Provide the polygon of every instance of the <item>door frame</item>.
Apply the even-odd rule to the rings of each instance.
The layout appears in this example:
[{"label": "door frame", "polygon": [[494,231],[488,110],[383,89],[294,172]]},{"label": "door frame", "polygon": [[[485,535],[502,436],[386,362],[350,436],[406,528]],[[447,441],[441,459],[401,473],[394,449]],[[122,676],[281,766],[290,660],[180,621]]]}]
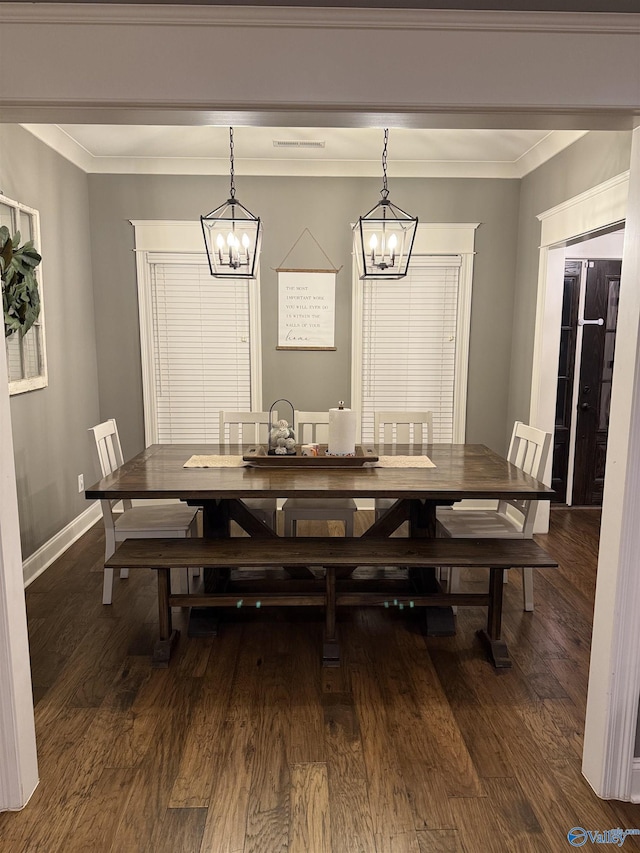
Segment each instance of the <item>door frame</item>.
[{"label": "door frame", "polygon": [[[553,434],[555,427],[555,415],[563,290],[561,286],[568,243],[594,236],[601,232],[623,224],[625,220],[629,190],[629,170],[538,215],[541,226],[535,332],[529,419],[530,423]],[[550,502],[541,502],[536,518],[536,532],[547,532],[549,523]],[[545,482],[551,482],[552,454],[549,454]]]},{"label": "door frame", "polygon": [[16,483],[5,347],[0,345],[0,429],[3,439],[0,445],[0,687],[0,811],[20,809],[27,803],[38,783],[35,726],[27,627],[26,610],[20,539]]},{"label": "door frame", "polygon": [[640,627],[637,616],[640,593],[640,578],[634,557],[640,547],[640,531],[636,522],[640,509],[640,351],[638,344],[640,328],[640,292],[634,279],[640,266],[640,243],[636,231],[640,226],[640,127],[633,134],[630,170],[540,215],[541,231],[535,342],[530,411],[531,422],[553,432],[560,331],[561,289],[556,282],[562,281],[566,243],[626,222],[622,269],[621,295],[606,474],[604,491],[582,768],[582,772],[599,797],[640,802],[640,760],[634,758],[640,687]]}]

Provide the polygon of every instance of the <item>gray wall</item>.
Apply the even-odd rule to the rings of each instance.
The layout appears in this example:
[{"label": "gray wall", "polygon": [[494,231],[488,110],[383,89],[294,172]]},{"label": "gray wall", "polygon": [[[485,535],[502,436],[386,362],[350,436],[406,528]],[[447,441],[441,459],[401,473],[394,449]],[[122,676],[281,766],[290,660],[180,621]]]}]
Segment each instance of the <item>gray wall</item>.
[{"label": "gray wall", "polygon": [[23,558],[27,557],[89,506],[77,489],[77,474],[83,473],[88,485],[97,478],[87,429],[99,420],[93,293],[91,275],[88,181],[85,174],[18,126],[0,124],[0,187],[6,195],[39,210],[41,220],[42,260],[49,382],[48,388],[13,396],[11,402]]},{"label": "gray wall", "polygon": [[[98,475],[86,428],[111,415],[118,419],[126,456],[143,448],[144,436],[133,230],[128,219],[195,219],[227,196],[227,178],[170,176],[87,176],[18,126],[0,124],[0,186],[6,194],[40,210],[49,372],[49,388],[11,398],[23,552],[25,559],[86,508],[86,501],[76,490],[78,472],[91,482]],[[478,222],[472,312],[467,439],[504,451],[513,419],[528,419],[540,229],[535,215],[625,170],[629,166],[630,133],[591,133],[523,180],[391,179],[391,199],[426,222]],[[283,396],[302,409],[327,409],[339,399],[350,399],[351,264],[349,223],[375,204],[381,184],[377,179],[250,178],[238,176],[238,198],[263,217],[265,228],[262,264],[263,405]],[[277,352],[277,267],[306,226],[336,265],[343,267],[337,280],[336,352]],[[314,265],[322,260],[308,241],[302,255]]]},{"label": "gray wall", "polygon": [[[289,398],[300,409],[325,410],[342,399],[350,403],[351,329],[351,233],[349,225],[378,201],[381,182],[377,179],[240,177],[236,181],[238,198],[265,221],[261,269],[263,362],[263,405],[267,407],[279,397]],[[228,196],[228,179],[221,177],[95,175],[89,176],[101,415],[117,417],[126,454],[142,449],[144,442],[135,267],[131,219],[196,220]],[[518,180],[446,179],[390,179],[391,200],[428,222],[481,222],[477,234],[472,317],[467,440],[486,443],[498,451],[506,449],[504,436],[507,408],[519,194]],[[341,272],[336,279],[336,352],[277,351],[277,269],[306,226]],[[323,266],[327,261],[307,238],[286,263]]]},{"label": "gray wall", "polygon": [[533,355],[541,226],[537,215],[627,170],[630,164],[631,132],[591,132],[521,180],[517,268],[514,286],[513,345],[511,356],[511,369],[509,403],[505,423],[507,431],[515,419],[529,421],[529,411]]}]

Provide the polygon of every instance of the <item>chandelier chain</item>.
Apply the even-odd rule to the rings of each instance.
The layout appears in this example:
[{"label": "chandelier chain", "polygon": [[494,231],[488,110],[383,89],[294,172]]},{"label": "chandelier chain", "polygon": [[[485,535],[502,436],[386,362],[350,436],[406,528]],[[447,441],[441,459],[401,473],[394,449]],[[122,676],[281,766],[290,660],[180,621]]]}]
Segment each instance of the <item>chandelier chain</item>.
[{"label": "chandelier chain", "polygon": [[384,129],[384,143],[382,157],[383,179],[383,187],[381,191],[381,196],[386,200],[389,194],[387,183],[387,159],[388,135],[388,129]]},{"label": "chandelier chain", "polygon": [[234,168],[234,147],[233,128],[231,127],[229,128],[230,134],[230,198],[233,199],[235,198],[235,186],[234,179],[235,175]]}]

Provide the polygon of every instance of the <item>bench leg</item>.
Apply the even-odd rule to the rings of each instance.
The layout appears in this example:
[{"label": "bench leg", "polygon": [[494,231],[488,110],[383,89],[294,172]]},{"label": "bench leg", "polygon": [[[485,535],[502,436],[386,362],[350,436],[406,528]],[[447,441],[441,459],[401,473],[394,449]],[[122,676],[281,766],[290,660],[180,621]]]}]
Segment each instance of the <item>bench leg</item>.
[{"label": "bench leg", "polygon": [[496,668],[510,668],[512,664],[506,644],[501,637],[502,604],[503,600],[503,570],[498,568],[490,568],[489,600],[486,631],[479,631],[478,634],[487,647],[492,661]]},{"label": "bench leg", "polygon": [[169,605],[170,581],[170,569],[158,569],[158,596],[159,618],[159,639],[155,645],[152,658],[152,664],[156,667],[167,667],[170,659],[173,648],[179,636],[179,632],[172,629],[172,622],[171,609]]},{"label": "bench leg", "polygon": [[325,571],[326,599],[325,608],[325,628],[323,642],[323,666],[332,667],[340,666],[340,658],[339,645],[337,637],[336,616],[336,572],[335,567],[328,567]]}]

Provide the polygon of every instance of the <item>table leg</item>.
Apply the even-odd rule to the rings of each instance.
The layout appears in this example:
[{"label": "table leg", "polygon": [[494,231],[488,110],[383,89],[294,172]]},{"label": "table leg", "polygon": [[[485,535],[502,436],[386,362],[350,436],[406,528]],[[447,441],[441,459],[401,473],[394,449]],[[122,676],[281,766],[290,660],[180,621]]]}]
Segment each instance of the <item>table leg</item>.
[{"label": "table leg", "polygon": [[[203,501],[203,537],[208,539],[223,538],[229,538],[231,516],[229,502],[224,500]],[[192,607],[189,616],[188,637],[197,637],[216,636],[219,628],[220,616],[219,609],[211,607]],[[203,569],[204,583],[204,592],[209,593],[223,592],[228,585],[230,578],[230,570],[222,568],[218,569]]]},{"label": "table leg", "polygon": [[157,569],[158,575],[159,634],[159,639],[155,645],[152,657],[152,666],[157,667],[167,667],[170,659],[173,648],[179,636],[179,632],[172,629],[172,623],[171,608],[169,604],[170,582],[170,569]]},{"label": "table leg", "polygon": [[[410,536],[417,538],[434,538],[436,534],[437,523],[436,518],[436,502],[424,500],[410,500],[409,519]],[[455,619],[451,607],[425,607],[425,614],[426,625],[425,629],[427,636],[450,636],[455,635]],[[436,569],[432,567],[409,570],[409,578],[411,585],[418,594],[429,594],[443,591],[436,577]]]},{"label": "table leg", "polygon": [[338,645],[336,622],[336,572],[335,567],[328,567],[325,571],[326,598],[325,609],[325,627],[323,643],[323,666],[339,666],[340,660],[339,643]]},{"label": "table leg", "polygon": [[487,619],[487,630],[478,631],[478,635],[487,647],[488,651],[493,663],[496,668],[510,668],[512,664],[506,644],[501,637],[501,626],[503,595],[503,569],[497,568],[490,568],[489,601]]}]

